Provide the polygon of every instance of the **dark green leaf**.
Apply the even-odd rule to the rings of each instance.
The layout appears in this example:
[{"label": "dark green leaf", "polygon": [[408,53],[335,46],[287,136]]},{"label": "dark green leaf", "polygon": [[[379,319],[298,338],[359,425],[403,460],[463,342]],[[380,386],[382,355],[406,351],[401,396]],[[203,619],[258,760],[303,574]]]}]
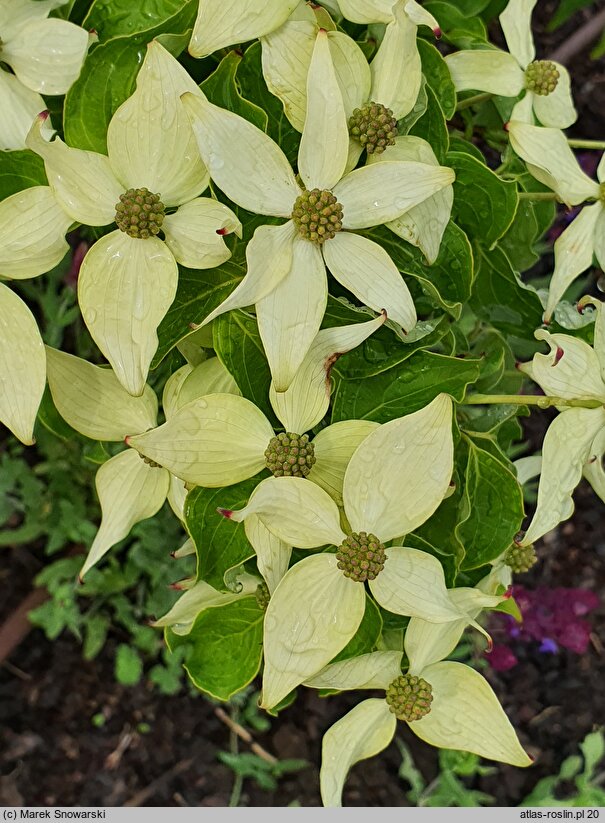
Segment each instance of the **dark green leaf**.
[{"label": "dark green leaf", "polygon": [[456,134],[450,134],[450,152],[456,152],[470,155],[485,165],[486,163],[483,155],[479,148],[472,143]]},{"label": "dark green leaf", "polygon": [[205,581],[218,590],[225,590],[225,574],[254,555],[254,551],[246,537],[243,523],[236,523],[225,518],[217,512],[217,508],[239,509],[246,505],[251,494],[262,477],[258,475],[226,488],[211,488],[195,487],[187,497],[185,507],[185,520],[188,531],[196,547],[197,559],[197,579]]},{"label": "dark green leaf", "polygon": [[[95,0],[82,24],[85,29],[96,31],[101,42],[120,37],[129,37],[145,33],[154,34],[148,38],[163,31],[179,31],[192,27],[196,17],[198,4],[197,0],[156,0],[139,3],[128,0]],[[176,25],[177,29],[171,28]]]},{"label": "dark green leaf", "polygon": [[414,331],[418,330],[421,325],[426,326],[430,331],[412,342],[405,342],[400,339],[389,329],[381,328],[353,350],[340,357],[333,368],[338,375],[348,380],[370,377],[392,368],[405,361],[417,351],[434,346],[442,339],[449,327],[449,318],[445,314],[435,321],[419,324]]},{"label": "dark green leaf", "polygon": [[245,269],[230,259],[217,268],[205,270],[190,269],[179,266],[179,281],[176,296],[168,312],[158,328],[159,345],[151,366],[154,370],[174,346],[191,332],[191,324],[199,323],[225,299],[239,283],[245,274]]},{"label": "dark green leaf", "polygon": [[458,2],[456,5],[438,0],[432,0],[423,4],[427,11],[434,15],[439,22],[445,40],[462,49],[469,49],[486,43],[487,34],[485,26],[480,18],[472,14],[468,14],[460,9]]},{"label": "dark green leaf", "polygon": [[444,162],[449,146],[449,135],[444,114],[438,99],[430,85],[427,84],[425,88],[427,96],[427,107],[425,112],[416,122],[410,130],[409,134],[428,140],[440,164]]},{"label": "dark green leaf", "polygon": [[268,119],[266,112],[258,106],[243,98],[240,93],[236,81],[236,73],[242,60],[242,55],[235,51],[230,51],[221,61],[217,69],[201,84],[200,88],[211,102],[236,114],[246,119],[263,131],[267,131]]},{"label": "dark green leaf", "polygon": [[421,58],[423,72],[429,85],[435,94],[446,119],[452,119],[456,106],[456,95],[455,88],[445,61],[436,47],[424,40],[418,39],[417,43]]},{"label": "dark green leaf", "polygon": [[472,569],[482,566],[495,559],[511,545],[521,526],[524,516],[522,491],[511,466],[505,466],[502,462],[482,448],[469,438],[462,437],[468,454],[465,476],[465,489],[469,502],[469,517],[458,527],[458,535],[465,548],[465,557],[462,564],[462,569]]},{"label": "dark green leaf", "polygon": [[400,365],[367,379],[358,381],[338,380],[333,399],[332,422],[354,419],[368,419],[383,423],[415,411],[427,405],[441,392],[449,394],[458,401],[463,399],[467,386],[478,379],[480,372],[480,361],[450,357],[425,351],[419,351]]},{"label": "dark green leaf", "polygon": [[514,271],[505,253],[497,246],[490,252],[481,249],[478,258],[478,270],[473,287],[470,305],[477,315],[504,333],[533,341],[534,330],[541,325],[543,310],[539,297],[535,291],[522,283]]},{"label": "dark green leaf", "polygon": [[268,398],[269,388],[271,381],[271,374],[258,329],[256,318],[239,309],[219,316],[213,323],[213,342],[217,355],[234,378],[243,396],[255,403],[272,420],[276,419]]},{"label": "dark green leaf", "polygon": [[465,232],[472,238],[478,238],[490,248],[508,229],[514,218],[518,201],[516,183],[502,180],[484,164],[467,154],[456,152],[448,152],[447,163],[455,170],[453,217]]},{"label": "dark green leaf", "polygon": [[42,186],[48,185],[43,162],[41,158],[30,150],[18,150],[16,151],[0,151],[0,200],[29,187]]},{"label": "dark green leaf", "polygon": [[249,684],[258,673],[261,661],[264,612],[258,605],[255,597],[245,597],[223,606],[207,609],[198,616],[189,634],[181,637],[170,633],[170,645],[173,649],[184,644],[188,645],[184,666],[196,687],[215,698],[225,701]]}]

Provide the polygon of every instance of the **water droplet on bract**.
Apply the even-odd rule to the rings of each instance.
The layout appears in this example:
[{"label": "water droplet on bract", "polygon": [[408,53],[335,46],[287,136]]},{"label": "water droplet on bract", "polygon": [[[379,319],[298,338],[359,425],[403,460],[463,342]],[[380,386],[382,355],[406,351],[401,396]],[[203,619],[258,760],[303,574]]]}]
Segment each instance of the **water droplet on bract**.
[{"label": "water droplet on bract", "polygon": [[196,408],[203,410],[207,408],[208,406],[208,402],[203,399],[199,399],[196,404]]},{"label": "water droplet on bract", "polygon": [[219,155],[212,152],[209,156],[209,161],[208,166],[214,171],[222,169],[224,165],[224,159]]},{"label": "water droplet on bract", "polygon": [[89,309],[84,312],[84,319],[87,325],[94,324],[97,318],[97,311],[94,309]]}]

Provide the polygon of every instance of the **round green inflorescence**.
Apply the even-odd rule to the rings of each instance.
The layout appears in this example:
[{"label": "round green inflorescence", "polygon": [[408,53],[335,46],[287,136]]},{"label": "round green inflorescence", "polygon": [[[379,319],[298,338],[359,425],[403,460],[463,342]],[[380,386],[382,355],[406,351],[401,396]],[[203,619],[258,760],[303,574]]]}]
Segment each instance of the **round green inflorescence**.
[{"label": "round green inflorescence", "polygon": [[375,579],[384,567],[386,557],[385,552],[385,547],[375,535],[364,532],[350,534],[340,546],[336,554],[338,568],[342,570],[345,576],[357,582],[362,582]]},{"label": "round green inflorescence", "polygon": [[116,223],[119,228],[133,238],[145,239],[158,234],[164,221],[165,208],[160,199],[160,195],[152,193],[146,187],[130,189],[120,195],[120,201],[116,206]]},{"label": "round green inflorescence", "polygon": [[349,134],[365,148],[368,154],[380,154],[389,146],[394,145],[397,134],[397,121],[390,109],[379,103],[371,102],[364,106],[355,109],[348,122]]},{"label": "round green inflorescence", "polygon": [[523,573],[528,571],[534,566],[537,561],[536,553],[533,545],[525,546],[518,546],[514,543],[507,551],[504,558],[505,562],[511,569],[515,573]]},{"label": "round green inflorescence", "polygon": [[270,599],[270,595],[267,584],[265,582],[261,582],[257,587],[255,594],[257,605],[264,611],[266,610]]},{"label": "round green inflorescence", "polygon": [[343,210],[341,205],[330,191],[317,189],[305,191],[296,199],[292,213],[292,218],[302,238],[321,244],[330,239],[342,228]]},{"label": "round green inflorescence", "polygon": [[398,677],[388,686],[385,697],[390,710],[398,719],[409,723],[422,718],[430,712],[433,698],[431,685],[421,677],[406,674]]},{"label": "round green inflorescence", "polygon": [[548,60],[541,60],[530,63],[525,72],[526,89],[538,95],[543,96],[549,95],[556,89],[560,75],[555,63]]},{"label": "round green inflorescence", "polygon": [[307,477],[316,461],[313,444],[309,440],[308,435],[300,435],[289,432],[278,434],[271,439],[264,454],[267,468],[277,477],[288,476]]}]

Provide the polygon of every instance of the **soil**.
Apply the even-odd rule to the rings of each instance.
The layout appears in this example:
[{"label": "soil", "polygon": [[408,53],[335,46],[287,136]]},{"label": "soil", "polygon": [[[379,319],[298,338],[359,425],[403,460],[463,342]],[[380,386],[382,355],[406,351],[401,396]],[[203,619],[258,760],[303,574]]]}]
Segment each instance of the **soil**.
[{"label": "soil", "polygon": [[[239,791],[233,770],[219,761],[217,755],[231,750],[233,735],[216,713],[216,706],[199,695],[184,692],[174,697],[161,696],[148,682],[136,688],[122,687],[113,680],[114,650],[110,641],[95,662],[83,661],[79,643],[65,636],[50,644],[37,629],[23,641],[0,671],[0,805],[120,806],[226,806]],[[582,656],[564,649],[553,655],[540,654],[526,646],[513,647],[520,664],[506,672],[484,671],[536,762],[532,768],[523,770],[499,765],[496,774],[477,778],[468,785],[492,795],[499,806],[517,806],[543,776],[554,774],[588,732],[605,722],[605,607],[591,615],[593,627],[590,649]],[[304,759],[310,765],[280,779],[277,790],[263,790],[251,779],[244,779],[239,806],[319,806],[318,767],[323,732],[360,699],[349,694],[323,699],[305,690],[295,704],[273,721],[269,732],[253,733],[254,740],[274,757]],[[576,492],[576,515],[537,546],[540,563],[520,580],[525,585],[584,587],[602,595],[605,590],[605,536],[603,508],[590,488],[583,483]],[[408,806],[407,783],[397,776],[401,758],[395,742],[380,755],[354,767],[345,785],[345,806]],[[585,52],[570,62],[575,98],[581,116],[573,136],[601,139],[605,136],[605,60],[588,61]],[[6,617],[28,591],[28,584],[38,567],[31,553],[16,549],[0,580],[3,593],[1,616]],[[546,56],[590,16],[590,10],[581,11],[564,27],[551,35],[542,30],[557,3],[544,1],[536,10],[538,57]],[[433,780],[438,770],[437,752],[417,739],[402,723],[396,735],[409,746],[426,782]],[[104,724],[97,727],[92,718],[103,714]],[[239,742],[239,751],[250,752],[249,744]]]}]

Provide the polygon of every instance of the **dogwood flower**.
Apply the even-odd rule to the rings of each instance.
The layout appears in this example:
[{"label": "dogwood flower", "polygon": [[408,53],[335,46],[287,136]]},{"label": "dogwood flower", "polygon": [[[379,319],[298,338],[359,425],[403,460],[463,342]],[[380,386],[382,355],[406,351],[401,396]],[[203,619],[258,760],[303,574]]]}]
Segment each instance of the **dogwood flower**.
[{"label": "dogwood flower", "polygon": [[[124,390],[112,370],[93,365],[75,356],[47,347],[48,379],[54,403],[62,417],[76,430],[90,438],[103,441],[122,441],[128,432],[148,430],[156,425],[158,404],[155,393],[147,384],[141,396],[133,396]],[[128,449],[112,457],[99,468],[95,481],[102,512],[101,524],[80,573],[81,578],[117,543],[128,535],[134,524],[155,515],[167,498],[176,515],[183,520],[183,508],[186,492],[183,482],[152,461],[143,459],[137,452]],[[164,413],[168,419],[183,405],[195,400],[200,394],[219,388],[223,391],[239,392],[232,378],[216,357],[193,368],[187,365],[176,371],[166,383],[163,400]]]},{"label": "dogwood flower", "polygon": [[391,221],[453,181],[454,175],[450,169],[412,162],[396,162],[365,167],[344,175],[349,141],[343,101],[332,63],[326,31],[319,31],[309,71],[307,116],[298,155],[298,170],[306,189],[300,186],[283,152],[266,134],[241,117],[210,104],[200,92],[182,98],[191,118],[201,154],[215,183],[236,203],[255,213],[291,218],[285,224],[259,227],[247,247],[248,273],[229,297],[202,322],[206,323],[227,310],[255,304],[260,332],[277,392],[287,390],[319,329],[327,301],[326,265],[336,279],[376,312],[385,309],[390,319],[407,330],[417,322],[412,297],[392,260],[380,245],[350,231]]},{"label": "dogwood flower", "polygon": [[[88,251],[81,266],[78,281],[78,297],[83,318],[95,342],[111,364],[121,384],[134,396],[143,392],[150,363],[158,344],[156,329],[174,299],[178,278],[177,261],[192,268],[211,268],[223,262],[231,256],[222,236],[241,227],[232,210],[210,198],[197,197],[207,186],[209,177],[196,149],[193,133],[177,96],[183,91],[198,88],[180,64],[157,42],[151,42],[137,79],[137,91],[116,110],[107,130],[108,156],[69,147],[59,138],[47,143],[39,132],[46,115],[39,116],[27,139],[27,145],[44,159],[48,181],[59,203],[73,220],[92,226],[104,226],[114,221],[118,228],[100,238]],[[170,207],[178,207],[174,213],[165,213]],[[46,221],[44,213],[35,219]],[[164,241],[157,237],[161,229]]]},{"label": "dogwood flower", "polygon": [[[485,679],[471,667],[457,662],[445,661],[435,653],[434,662],[426,663],[416,657],[417,648],[409,643],[406,632],[405,648],[410,667],[405,675],[401,671],[401,652],[377,651],[330,665],[304,684],[315,688],[346,689],[385,689],[385,699],[367,699],[359,704],[330,728],[323,737],[320,786],[323,805],[329,807],[342,806],[342,791],[348,771],[354,764],[377,754],[388,746],[394,736],[398,719],[406,723],[414,734],[429,745],[471,752],[486,758],[521,767],[531,766],[532,760],[524,750],[497,697]],[[441,625],[436,630],[448,629]]]},{"label": "dogwood flower", "polygon": [[[33,429],[45,385],[46,361],[43,344],[35,319],[28,308],[12,289],[0,282],[0,385],[0,420],[27,446],[34,442]],[[52,268],[62,260],[69,248],[64,236],[73,221],[60,206],[50,188],[46,186],[35,186],[5,198],[0,204],[0,277],[17,280],[35,277]]]},{"label": "dogwood flower", "polygon": [[[360,443],[347,464],[343,483],[344,527],[335,501],[322,489],[297,477],[269,478],[257,486],[247,506],[238,511],[218,510],[236,523],[256,514],[273,534],[287,545],[309,550],[327,544],[339,547],[336,553],[316,553],[296,563],[279,582],[268,604],[264,629],[265,664],[261,705],[271,709],[294,688],[325,666],[352,638],[363,618],[366,598],[364,583],[367,579],[372,595],[383,608],[398,614],[421,617],[432,622],[450,622],[466,616],[449,598],[440,561],[425,552],[399,546],[385,549],[385,542],[412,531],[432,515],[447,492],[453,468],[452,407],[448,396],[442,394],[422,410],[379,426]],[[481,602],[485,595],[476,593]]]},{"label": "dogwood flower", "polygon": [[573,281],[592,264],[595,255],[601,268],[605,268],[605,155],[601,160],[597,169],[597,183],[588,177],[580,167],[564,135],[560,130],[540,128],[513,120],[508,123],[509,140],[515,152],[527,162],[527,168],[534,177],[552,189],[562,201],[569,205],[575,205],[588,200],[597,200],[591,205],[585,206],[580,213],[554,242],[555,268],[551,279],[544,319],[549,322],[557,304]]},{"label": "dogwood flower", "polygon": [[574,508],[572,495],[584,472],[598,495],[605,501],[605,475],[602,462],[605,451],[605,314],[601,303],[597,303],[595,327],[594,348],[582,340],[565,334],[551,334],[544,330],[535,331],[535,336],[549,345],[551,351],[547,354],[536,353],[530,362],[520,366],[547,394],[569,400],[583,401],[586,407],[559,407],[560,413],[550,425],[545,436],[542,449],[542,462],[536,511],[519,545],[527,546],[571,516]]},{"label": "dogwood flower", "polygon": [[577,115],[572,99],[569,73],[562,64],[549,60],[535,60],[535,50],[531,28],[531,15],[538,0],[511,0],[499,18],[510,53],[494,48],[461,51],[447,56],[446,61],[457,91],[476,90],[506,97],[516,97],[525,89],[525,97],[515,105],[510,119],[533,123],[533,114],[541,124],[548,127],[566,128],[576,121]]},{"label": "dogwood flower", "polygon": [[65,4],[68,0],[3,0],[0,9],[0,62],[12,68],[14,75],[0,68],[0,108],[2,115],[0,122],[0,150],[25,148],[25,138],[36,115],[47,107],[41,95],[60,95],[66,93],[79,74],[89,46],[97,38],[80,27],[67,21],[53,18],[47,19],[50,11]]},{"label": "dogwood flower", "polygon": [[[380,153],[392,143],[397,131],[397,122],[411,110],[417,98],[422,79],[421,60],[416,44],[417,26],[407,13],[405,0],[398,0],[390,12],[383,39],[370,66],[359,46],[347,35],[334,29],[326,31],[331,57],[343,99],[350,135],[348,170],[354,168],[364,148],[369,153]],[[261,39],[263,72],[268,88],[282,101],[287,118],[298,131],[303,131],[307,106],[307,77],[317,33],[320,27],[326,28],[325,21],[319,21],[310,6],[303,5],[277,30]]]},{"label": "dogwood flower", "polygon": [[188,483],[209,487],[228,486],[248,478],[267,468],[277,477],[307,477],[337,496],[341,493],[344,454],[350,455],[365,436],[378,425],[369,421],[344,421],[325,428],[312,440],[305,434],[323,418],[328,408],[331,390],[330,371],[337,357],[358,345],[385,322],[385,316],[367,322],[322,330],[318,334],[291,386],[285,393],[279,394],[271,386],[270,401],[286,432],[276,435],[269,420],[252,402],[242,397],[222,393],[210,394],[184,406],[163,425],[139,435],[127,437],[127,443],[145,457],[165,467]]}]

